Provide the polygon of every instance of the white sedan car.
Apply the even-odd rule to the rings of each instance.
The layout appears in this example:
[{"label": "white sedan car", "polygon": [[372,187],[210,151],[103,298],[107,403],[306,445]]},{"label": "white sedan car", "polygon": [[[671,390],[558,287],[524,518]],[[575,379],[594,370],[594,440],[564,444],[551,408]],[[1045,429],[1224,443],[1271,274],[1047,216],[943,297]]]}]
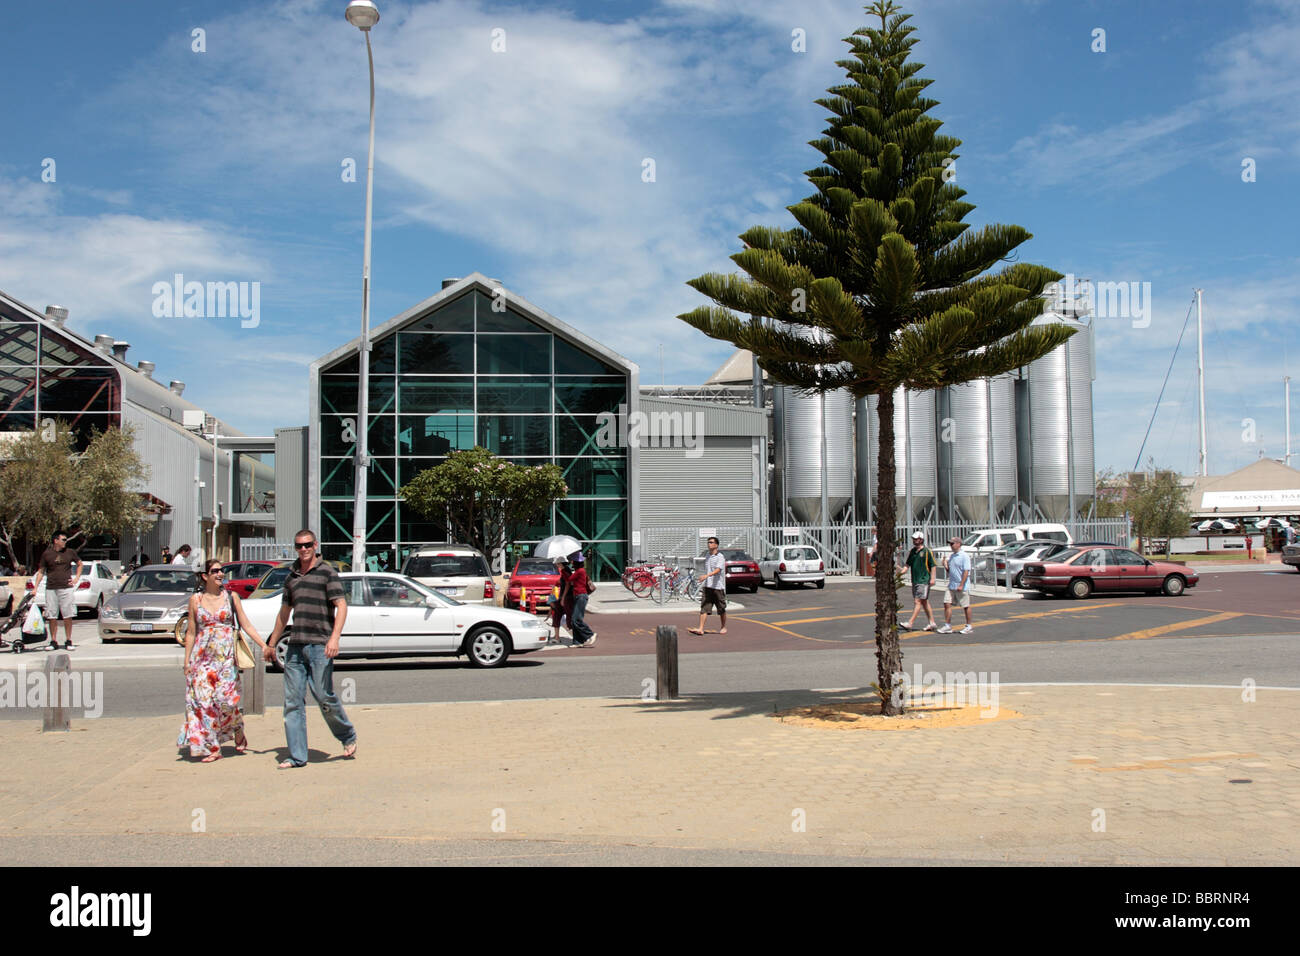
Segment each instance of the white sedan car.
[{"label": "white sedan car", "polygon": [[[82,574],[74,593],[74,599],[78,615],[84,612],[96,617],[106,602],[110,600],[118,593],[120,586],[118,579],[104,562],[88,561],[83,563]],[[43,576],[40,587],[36,589],[35,604],[45,607],[46,580]],[[26,589],[31,590],[30,580]]]},{"label": "white sedan car", "polygon": [[[384,573],[345,573],[341,576],[349,609],[340,642],[339,658],[373,658],[415,656],[467,656],[473,665],[486,668],[502,666],[509,656],[538,650],[546,645],[551,631],[545,618],[519,611],[482,605],[464,605],[401,575]],[[269,597],[244,601],[245,614],[264,639],[270,636],[282,604],[282,592]],[[288,644],[287,636],[277,643],[277,669],[282,669]],[[287,630],[292,631],[292,616]]]},{"label": "white sedan car", "polygon": [[760,575],[764,583],[770,579],[778,590],[788,584],[815,583],[818,588],[825,588],[824,562],[816,548],[804,545],[782,545],[768,550],[759,562]]}]

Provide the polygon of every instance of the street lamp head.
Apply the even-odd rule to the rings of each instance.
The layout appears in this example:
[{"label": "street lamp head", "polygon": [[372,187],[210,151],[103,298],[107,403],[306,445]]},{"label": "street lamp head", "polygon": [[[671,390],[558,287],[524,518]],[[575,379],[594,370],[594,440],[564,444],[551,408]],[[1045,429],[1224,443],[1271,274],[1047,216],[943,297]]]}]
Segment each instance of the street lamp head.
[{"label": "street lamp head", "polygon": [[351,0],[346,9],[346,16],[347,20],[362,31],[368,31],[381,19],[377,6],[369,0]]}]

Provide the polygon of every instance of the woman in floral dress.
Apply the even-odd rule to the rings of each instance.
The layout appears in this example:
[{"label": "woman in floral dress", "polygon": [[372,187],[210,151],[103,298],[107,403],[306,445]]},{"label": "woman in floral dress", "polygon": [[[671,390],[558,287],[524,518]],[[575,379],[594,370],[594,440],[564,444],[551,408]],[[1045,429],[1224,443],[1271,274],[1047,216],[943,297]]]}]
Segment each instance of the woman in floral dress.
[{"label": "woman in floral dress", "polygon": [[238,596],[222,590],[223,570],[219,559],[208,559],[200,576],[202,588],[189,599],[185,647],[186,701],[186,719],[178,739],[178,748],[189,747],[191,756],[202,758],[202,762],[212,762],[221,758],[220,743],[233,739],[238,753],[245,752],[247,745],[239,703],[242,695],[239,670],[234,659],[235,631],[233,625],[235,613],[244,632],[264,650],[265,643],[246,617]]}]

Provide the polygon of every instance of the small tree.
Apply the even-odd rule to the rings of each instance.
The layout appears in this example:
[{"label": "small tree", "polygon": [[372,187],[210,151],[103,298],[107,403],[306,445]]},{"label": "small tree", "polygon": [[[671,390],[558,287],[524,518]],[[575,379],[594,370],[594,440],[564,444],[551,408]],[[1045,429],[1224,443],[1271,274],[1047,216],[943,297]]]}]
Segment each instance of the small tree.
[{"label": "small tree", "polygon": [[[1167,469],[1154,469],[1148,475],[1131,474],[1128,493],[1129,509],[1133,515],[1134,528],[1140,539],[1162,538],[1166,540],[1187,533],[1192,518],[1187,507],[1186,492],[1177,473]],[[1166,554],[1170,548],[1166,544]]]},{"label": "small tree", "polygon": [[56,530],[79,527],[82,535],[133,533],[147,522],[137,489],[148,479],[148,470],[135,452],[133,430],[129,427],[96,432],[85,452],[76,454],[74,432],[60,423],[51,434],[43,430],[21,434],[0,452],[0,538],[14,566],[20,563],[13,547],[15,538],[27,537],[30,549],[44,547]]},{"label": "small tree", "polygon": [[424,517],[446,523],[455,537],[482,550],[491,565],[502,546],[543,515],[551,503],[567,496],[568,490],[559,467],[553,464],[522,466],[502,460],[483,447],[451,453],[444,462],[417,475],[399,491],[407,503]]}]

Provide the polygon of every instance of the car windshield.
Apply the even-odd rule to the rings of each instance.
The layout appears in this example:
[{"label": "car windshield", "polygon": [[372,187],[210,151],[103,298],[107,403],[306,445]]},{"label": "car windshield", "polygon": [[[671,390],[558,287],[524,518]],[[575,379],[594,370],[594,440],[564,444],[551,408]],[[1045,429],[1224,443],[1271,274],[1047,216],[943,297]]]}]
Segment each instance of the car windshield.
[{"label": "car windshield", "polygon": [[974,532],[962,540],[963,546],[973,546],[982,536],[982,534],[978,532]]},{"label": "car windshield", "polygon": [[785,560],[816,560],[818,556],[816,551],[811,548],[806,548],[797,547],[793,548],[787,548],[785,552]]},{"label": "car windshield", "polygon": [[409,577],[488,577],[488,571],[482,558],[473,554],[439,554],[434,555],[410,556],[402,570],[402,574]]},{"label": "car windshield", "polygon": [[145,592],[172,593],[181,593],[195,590],[198,577],[192,570],[179,568],[175,570],[166,569],[152,570],[138,570],[131,575],[121,589],[124,593]]},{"label": "car windshield", "polygon": [[1080,553],[1080,550],[1075,548],[1068,548],[1051,556],[1052,563],[1063,563],[1068,561]]},{"label": "car windshield", "polygon": [[269,570],[259,583],[259,590],[282,587],[291,572],[291,566],[283,566]]},{"label": "car windshield", "polygon": [[752,561],[751,557],[747,552],[742,549],[723,549],[721,552],[727,561]]},{"label": "car windshield", "polygon": [[515,575],[558,575],[552,560],[540,558],[520,559],[515,571]]}]

